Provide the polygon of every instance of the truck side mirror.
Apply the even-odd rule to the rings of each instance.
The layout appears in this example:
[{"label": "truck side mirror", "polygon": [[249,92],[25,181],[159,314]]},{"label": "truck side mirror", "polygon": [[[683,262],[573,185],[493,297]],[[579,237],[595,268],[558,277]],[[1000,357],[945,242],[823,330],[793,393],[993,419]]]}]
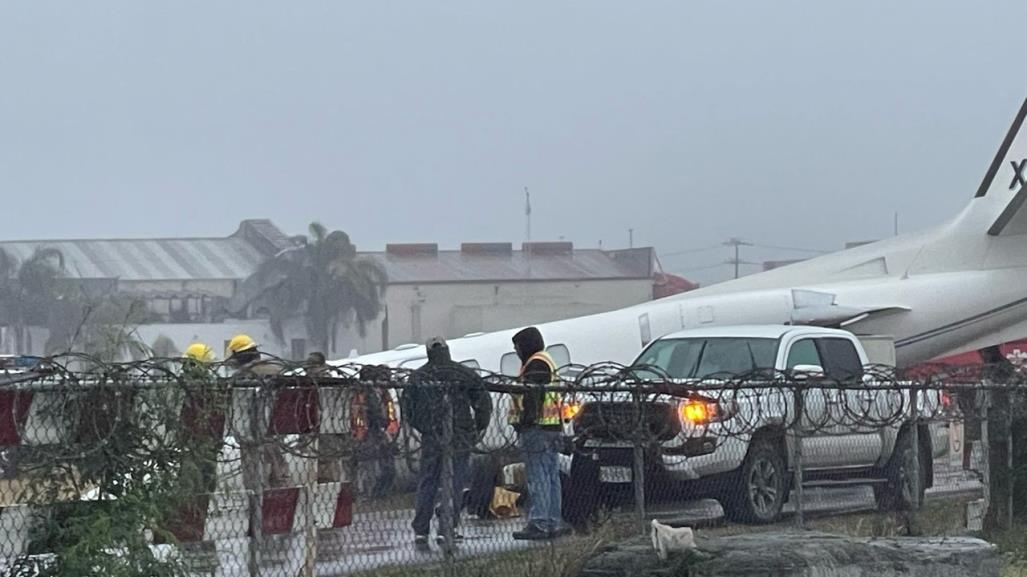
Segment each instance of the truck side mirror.
[{"label": "truck side mirror", "polygon": [[793,375],[803,375],[807,376],[820,375],[824,375],[824,368],[818,365],[806,364],[800,364],[793,367],[791,371]]}]

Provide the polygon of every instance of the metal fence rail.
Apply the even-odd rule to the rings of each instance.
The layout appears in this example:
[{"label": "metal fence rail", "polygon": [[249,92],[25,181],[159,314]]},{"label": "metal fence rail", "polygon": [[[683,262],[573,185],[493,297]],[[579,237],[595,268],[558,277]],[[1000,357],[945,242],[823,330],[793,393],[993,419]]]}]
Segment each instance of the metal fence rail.
[{"label": "metal fence rail", "polygon": [[[547,386],[526,385],[511,377],[477,371],[477,379],[415,376],[413,371],[361,366],[307,366],[275,360],[239,371],[167,358],[113,365],[71,356],[42,360],[32,371],[0,377],[0,563],[7,574],[241,575],[402,575],[412,567],[441,573],[496,574],[501,565],[527,575],[533,563],[567,563],[566,554],[550,541],[514,541],[510,535],[523,526],[531,506],[517,431],[505,419],[515,397],[549,392],[558,394],[564,441],[560,453],[564,520],[580,534],[638,533],[639,521],[674,516],[683,524],[704,523],[722,516],[737,522],[803,524],[811,511],[879,506],[909,517],[920,507],[926,486],[973,485],[989,460],[946,457],[952,429],[983,430],[976,447],[987,447],[987,399],[999,394],[1010,407],[1027,392],[1027,379],[1012,369],[949,368],[904,375],[884,367],[868,367],[863,377],[840,381],[773,371],[681,381],[652,368],[608,364],[561,368],[559,380]],[[416,547],[411,525],[419,472],[425,466],[439,468],[437,511],[431,542]],[[461,416],[469,386],[485,389],[493,411],[487,427],[468,438]],[[427,444],[404,412],[404,398],[416,387],[429,392],[427,410],[440,435]]]}]

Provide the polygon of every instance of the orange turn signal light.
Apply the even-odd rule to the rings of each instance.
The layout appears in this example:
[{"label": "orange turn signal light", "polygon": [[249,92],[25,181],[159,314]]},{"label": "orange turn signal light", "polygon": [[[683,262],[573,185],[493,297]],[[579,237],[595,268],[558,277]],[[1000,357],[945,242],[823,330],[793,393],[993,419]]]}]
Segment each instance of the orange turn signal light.
[{"label": "orange turn signal light", "polygon": [[561,416],[564,421],[569,421],[575,418],[580,412],[582,408],[581,402],[573,401],[563,403],[561,410]]},{"label": "orange turn signal light", "polygon": [[682,417],[686,422],[694,424],[706,424],[712,421],[718,414],[717,404],[713,402],[696,399],[692,399],[684,402],[680,406],[680,412]]}]

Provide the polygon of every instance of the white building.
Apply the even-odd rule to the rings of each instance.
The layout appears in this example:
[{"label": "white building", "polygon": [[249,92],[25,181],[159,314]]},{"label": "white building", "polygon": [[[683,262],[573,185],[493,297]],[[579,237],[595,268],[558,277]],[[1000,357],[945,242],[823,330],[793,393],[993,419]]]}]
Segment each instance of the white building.
[{"label": "white building", "polygon": [[568,242],[523,243],[521,250],[514,250],[511,243],[464,243],[459,250],[439,250],[436,244],[389,244],[384,252],[363,254],[375,260],[388,272],[389,284],[386,294],[387,313],[369,328],[367,337],[359,341],[359,352],[372,351],[408,343],[421,343],[435,335],[453,338],[476,332],[485,332],[613,310],[651,300],[653,296],[654,252],[651,248],[604,251],[596,249],[576,249]]}]

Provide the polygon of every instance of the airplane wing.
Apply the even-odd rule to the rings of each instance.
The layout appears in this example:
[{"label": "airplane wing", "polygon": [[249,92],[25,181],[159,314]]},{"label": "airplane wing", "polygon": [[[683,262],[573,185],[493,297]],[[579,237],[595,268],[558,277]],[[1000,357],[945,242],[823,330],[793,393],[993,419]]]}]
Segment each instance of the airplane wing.
[{"label": "airplane wing", "polygon": [[843,328],[849,325],[866,319],[873,315],[877,315],[896,312],[908,312],[910,308],[900,305],[868,305],[838,304],[836,295],[832,293],[799,289],[792,289],[792,296],[793,309],[791,316],[792,324]]}]

